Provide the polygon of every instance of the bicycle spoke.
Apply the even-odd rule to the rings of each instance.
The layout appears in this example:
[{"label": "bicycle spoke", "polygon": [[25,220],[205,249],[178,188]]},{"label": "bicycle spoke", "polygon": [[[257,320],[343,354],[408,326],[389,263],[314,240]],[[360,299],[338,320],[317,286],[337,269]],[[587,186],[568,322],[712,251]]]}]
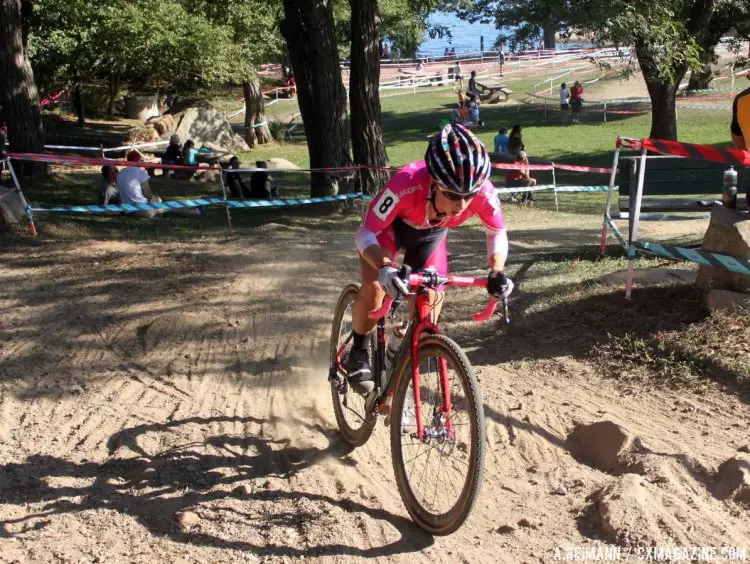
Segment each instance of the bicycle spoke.
[{"label": "bicycle spoke", "polygon": [[[424,509],[436,515],[444,514],[460,501],[464,491],[464,485],[470,478],[473,454],[472,441],[471,401],[465,379],[459,376],[451,358],[434,354],[420,358],[419,368],[420,386],[420,411],[424,436],[422,440],[409,436],[403,436],[401,442],[406,478],[417,501]],[[447,414],[443,409],[445,399],[440,368],[441,358],[447,360],[447,378],[450,395],[450,409]],[[405,415],[415,410],[406,401],[413,401],[413,386],[409,383],[402,409]]]}]

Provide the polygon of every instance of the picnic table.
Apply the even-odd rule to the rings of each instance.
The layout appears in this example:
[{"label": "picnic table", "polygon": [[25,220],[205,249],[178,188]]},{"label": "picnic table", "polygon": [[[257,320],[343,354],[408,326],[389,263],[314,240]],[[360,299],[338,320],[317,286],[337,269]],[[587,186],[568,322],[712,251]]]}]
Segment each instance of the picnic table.
[{"label": "picnic table", "polygon": [[476,83],[476,90],[479,96],[480,101],[487,103],[495,103],[509,100],[513,92],[513,91],[504,84],[494,85],[487,85],[477,82]]}]

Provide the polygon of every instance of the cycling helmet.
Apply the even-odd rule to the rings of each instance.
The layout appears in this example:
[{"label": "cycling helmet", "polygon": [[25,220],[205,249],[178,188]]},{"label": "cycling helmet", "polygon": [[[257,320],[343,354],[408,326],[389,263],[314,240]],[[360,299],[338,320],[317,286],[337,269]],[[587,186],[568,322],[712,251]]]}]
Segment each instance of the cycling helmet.
[{"label": "cycling helmet", "polygon": [[440,133],[430,139],[425,156],[425,160],[428,171],[440,190],[466,195],[477,193],[489,176],[490,170],[490,162],[486,148],[483,144],[473,133],[463,126],[447,124]]}]

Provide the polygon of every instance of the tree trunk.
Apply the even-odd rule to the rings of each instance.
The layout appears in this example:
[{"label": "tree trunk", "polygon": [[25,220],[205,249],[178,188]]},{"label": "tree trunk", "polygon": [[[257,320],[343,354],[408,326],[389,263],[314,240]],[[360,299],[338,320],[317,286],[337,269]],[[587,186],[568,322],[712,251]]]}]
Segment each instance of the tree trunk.
[{"label": "tree trunk", "polygon": [[271,139],[271,135],[265,118],[263,98],[261,93],[259,81],[257,77],[252,80],[243,82],[243,89],[245,108],[245,139],[250,147],[255,147],[256,144],[267,144]]},{"label": "tree trunk", "polygon": [[83,98],[80,86],[80,84],[76,84],[73,94],[73,103],[76,111],[77,117],[77,126],[81,127],[85,126],[85,115]]},{"label": "tree trunk", "polygon": [[109,99],[108,110],[110,116],[114,115],[115,111],[115,105],[118,94],[119,93],[120,75],[119,71],[114,71],[110,73],[109,95]]},{"label": "tree trunk", "polygon": [[543,33],[544,49],[556,49],[556,34],[558,30],[558,26],[557,22],[548,20],[543,27]]},{"label": "tree trunk", "polygon": [[[381,123],[381,109],[379,97],[380,57],[380,17],[377,10],[377,0],[350,0],[352,33],[351,55],[350,98],[353,159],[357,164],[375,167],[386,167],[388,162]],[[361,171],[362,191],[375,195],[388,178],[387,171],[369,170]]]},{"label": "tree trunk", "polygon": [[650,95],[652,107],[652,120],[649,138],[669,140],[677,140],[677,122],[675,97],[677,88],[677,84],[668,82],[660,82],[649,83],[647,80],[647,86]]},{"label": "tree trunk", "polygon": [[[349,154],[349,137],[346,102],[346,93],[342,80],[336,42],[333,30],[332,6],[329,0],[283,0],[285,18],[280,27],[287,44],[297,87],[298,101],[305,129],[311,168],[343,167],[351,165]],[[343,174],[318,172],[311,175],[311,196],[325,196],[339,191],[336,179]]]},{"label": "tree trunk", "polygon": [[704,64],[700,72],[692,71],[687,88],[688,91],[703,90],[709,89],[712,78],[712,69],[710,64]]},{"label": "tree trunk", "polygon": [[635,49],[643,76],[650,96],[652,107],[652,122],[649,137],[668,140],[677,140],[676,94],[678,87],[687,71],[687,65],[676,70],[670,81],[660,76],[659,68],[649,51],[650,47],[640,42],[636,42]]},{"label": "tree trunk", "polygon": [[[0,74],[3,78],[3,85],[0,89],[0,104],[2,108],[2,117],[6,121],[11,152],[21,152],[42,153],[44,146],[44,134],[41,116],[38,93],[27,53],[23,48],[21,5],[21,0],[0,0],[0,56]],[[27,175],[46,170],[46,166],[40,163],[35,166],[31,163],[25,163],[23,174]]]}]

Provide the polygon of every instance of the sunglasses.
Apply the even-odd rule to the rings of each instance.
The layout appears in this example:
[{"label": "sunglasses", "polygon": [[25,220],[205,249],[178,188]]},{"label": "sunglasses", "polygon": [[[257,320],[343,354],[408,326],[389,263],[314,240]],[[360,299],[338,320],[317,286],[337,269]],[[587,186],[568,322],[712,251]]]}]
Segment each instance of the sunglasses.
[{"label": "sunglasses", "polygon": [[476,193],[466,194],[461,194],[454,192],[442,189],[440,190],[444,197],[451,201],[471,200],[475,195],[476,197]]}]

